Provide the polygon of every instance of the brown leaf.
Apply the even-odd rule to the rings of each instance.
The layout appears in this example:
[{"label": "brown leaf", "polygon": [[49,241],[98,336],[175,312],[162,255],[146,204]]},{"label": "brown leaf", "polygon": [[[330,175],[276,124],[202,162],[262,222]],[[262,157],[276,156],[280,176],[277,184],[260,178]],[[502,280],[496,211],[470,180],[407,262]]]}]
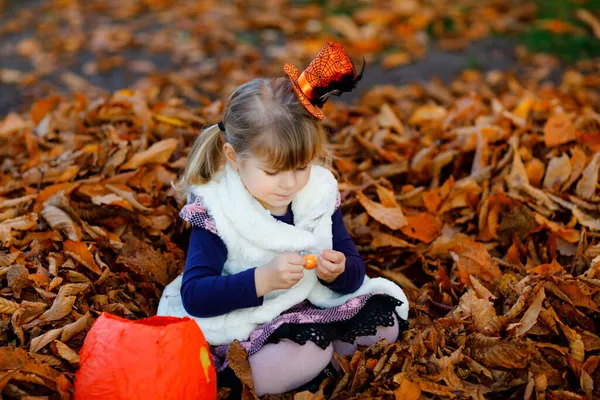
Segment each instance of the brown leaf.
[{"label": "brown leaf", "polygon": [[296,393],[294,396],[294,400],[325,400],[325,398],[321,391],[318,391],[320,392],[314,394],[309,391],[304,391],[302,392]]},{"label": "brown leaf", "polygon": [[552,232],[557,234],[560,238],[570,243],[575,243],[579,241],[580,236],[580,232],[572,228],[562,226],[559,224],[549,220],[540,214],[536,213],[535,216],[535,220],[542,226],[548,229]]},{"label": "brown leaf", "polygon": [[536,274],[544,276],[553,275],[559,274],[557,275],[561,275],[566,272],[563,267],[554,259],[551,264],[541,264],[536,267],[530,268],[528,270],[529,274],[530,273]]},{"label": "brown leaf", "polygon": [[72,257],[91,271],[98,275],[102,275],[102,270],[95,262],[91,253],[88,249],[85,243],[79,241],[67,240],[63,244],[63,246],[65,253]]},{"label": "brown leaf", "polygon": [[437,121],[441,122],[445,118],[447,114],[447,110],[441,106],[433,105],[425,105],[416,109],[409,119],[409,124],[422,124],[433,121]]},{"label": "brown leaf", "polygon": [[55,321],[61,319],[70,313],[76,300],[76,296],[66,296],[59,294],[55,299],[50,309],[49,309],[38,318],[43,321]]},{"label": "brown leaf", "polygon": [[459,234],[454,237],[449,247],[450,251],[458,265],[458,275],[463,283],[468,284],[470,275],[474,275],[481,278],[486,281],[491,282],[500,276],[500,270],[497,264],[492,258],[488,252],[482,244],[474,241],[465,235]]},{"label": "brown leaf", "polygon": [[146,213],[152,212],[152,209],[144,206],[137,200],[133,192],[125,190],[115,185],[110,184],[106,184],[106,188],[112,191],[116,194],[123,198],[137,210]]},{"label": "brown leaf", "polygon": [[518,337],[524,336],[536,323],[542,308],[542,304],[545,297],[544,287],[540,285],[539,289],[536,293],[534,298],[529,308],[528,308],[520,322],[520,324],[515,331],[515,336]]},{"label": "brown leaf", "polygon": [[565,325],[556,317],[556,321],[557,321],[562,331],[569,343],[571,357],[579,362],[583,362],[585,358],[585,347],[580,335],[576,331]]},{"label": "brown leaf", "polygon": [[541,185],[543,177],[544,178],[546,166],[543,162],[536,158],[534,158],[525,165],[525,167],[528,179],[532,186],[539,188]]},{"label": "brown leaf", "polygon": [[600,363],[600,356],[591,356],[583,363],[581,368],[587,372],[588,374],[592,375]]},{"label": "brown leaf", "polygon": [[4,120],[0,121],[0,138],[7,138],[12,134],[21,130],[24,129],[32,128],[32,123],[22,118],[16,113],[9,113]]},{"label": "brown leaf", "polygon": [[386,207],[379,203],[373,201],[368,198],[361,192],[357,192],[357,196],[361,204],[372,218],[394,230],[399,229],[408,224],[407,220],[400,206],[392,207]]},{"label": "brown leaf", "polygon": [[496,298],[483,284],[472,275],[468,278],[470,278],[470,282],[472,285],[479,298],[481,298],[487,300],[495,300]]},{"label": "brown leaf", "polygon": [[92,197],[92,203],[99,205],[103,205],[103,204],[116,206],[121,207],[129,211],[133,211],[133,207],[129,203],[119,196],[115,194],[105,194],[107,195],[96,196]]},{"label": "brown leaf", "polygon": [[56,351],[59,356],[64,359],[71,364],[75,365],[79,364],[80,360],[78,353],[70,348],[65,344],[58,340],[56,340],[53,342],[56,347]]},{"label": "brown leaf", "polygon": [[29,351],[33,353],[37,352],[49,343],[56,339],[61,335],[63,328],[57,328],[49,331],[43,334],[32,339],[31,340]]},{"label": "brown leaf", "polygon": [[75,224],[71,219],[64,211],[59,208],[52,205],[46,204],[44,208],[41,213],[42,216],[48,223],[53,229],[57,229],[63,231],[66,235],[70,241],[77,241],[81,240],[81,235]]},{"label": "brown leaf", "polygon": [[174,265],[170,265],[169,261],[166,255],[157,251],[149,245],[140,241],[134,237],[130,237],[126,245],[122,248],[121,253],[117,259],[116,263],[124,264],[133,270],[143,273],[149,274],[162,284],[167,285],[173,279],[177,272]]},{"label": "brown leaf", "polygon": [[421,389],[419,383],[416,383],[409,378],[405,372],[394,375],[394,382],[399,384],[399,387],[395,390],[394,394],[396,400],[418,400],[421,396]]},{"label": "brown leaf", "polygon": [[32,354],[28,354],[25,350],[8,346],[0,347],[0,371],[20,371],[29,374],[33,374],[42,378],[44,383],[52,387],[62,374],[57,371],[45,363],[39,362]]},{"label": "brown leaf", "polygon": [[376,183],[375,185],[379,199],[381,203],[384,207],[397,207],[399,206],[396,200],[395,195],[393,191],[381,185]]},{"label": "brown leaf", "polygon": [[575,191],[577,195],[585,199],[591,199],[595,193],[598,180],[600,164],[600,152],[597,152],[592,160],[588,165],[583,171],[582,176],[578,183],[577,183]]},{"label": "brown leaf", "polygon": [[251,369],[246,350],[243,348],[238,340],[234,340],[228,347],[227,356],[228,365],[234,372],[244,385],[248,386],[254,392],[254,385],[252,377]]},{"label": "brown leaf", "polygon": [[547,167],[545,176],[543,182],[543,188],[550,191],[558,192],[564,183],[567,182],[571,174],[571,162],[567,154],[563,153],[561,157],[555,157],[551,159]]},{"label": "brown leaf", "polygon": [[576,147],[572,150],[571,163],[571,175],[568,181],[564,185],[562,189],[564,191],[570,188],[572,184],[578,180],[585,166],[587,159],[584,151],[580,147]]},{"label": "brown leaf", "polygon": [[553,390],[549,392],[548,393],[548,400],[589,400],[586,396],[565,390]]},{"label": "brown leaf", "polygon": [[582,292],[580,288],[574,283],[569,283],[562,280],[557,280],[556,284],[561,291],[568,296],[571,301],[573,305],[580,307],[584,307],[592,310],[600,313],[600,309],[598,307],[590,297]]},{"label": "brown leaf", "polygon": [[488,300],[478,298],[476,292],[470,289],[460,299],[458,306],[453,311],[448,314],[449,317],[453,317],[459,319],[471,318],[476,327],[482,330],[492,328],[491,324],[497,316],[493,304]]},{"label": "brown leaf", "polygon": [[388,103],[384,103],[381,108],[377,117],[377,121],[381,127],[386,128],[391,128],[395,130],[398,134],[403,135],[404,133],[404,127],[400,120]]},{"label": "brown leaf", "polygon": [[38,193],[36,200],[36,204],[34,207],[34,213],[40,213],[44,208],[45,202],[56,194],[61,191],[66,195],[70,195],[71,192],[80,185],[80,183],[66,182],[64,183],[59,183],[51,185],[46,187]]},{"label": "brown leaf", "polygon": [[441,232],[442,224],[438,217],[428,213],[424,213],[414,216],[406,216],[407,225],[401,228],[401,232],[410,237],[426,243],[429,243],[435,239]]},{"label": "brown leaf", "polygon": [[31,108],[31,116],[33,123],[37,125],[44,117],[48,112],[52,110],[59,101],[61,97],[57,96],[51,96],[46,98],[39,100],[34,103]]},{"label": "brown leaf", "polygon": [[6,267],[12,265],[17,258],[18,258],[20,254],[21,253],[17,251],[15,252],[0,252],[0,267]]},{"label": "brown leaf", "polygon": [[572,210],[573,216],[575,216],[580,224],[592,230],[596,231],[600,230],[600,219],[595,217],[590,216],[590,215],[584,212],[578,207],[574,206]]},{"label": "brown leaf", "polygon": [[156,143],[155,143],[146,150],[136,154],[121,167],[123,170],[136,169],[144,165],[154,163],[159,164],[163,164],[167,162],[177,147],[178,143],[178,140],[174,138],[169,138]]},{"label": "brown leaf", "polygon": [[467,351],[472,358],[489,368],[514,369],[525,368],[527,363],[534,353],[534,349],[529,342],[498,338],[485,336],[479,333],[474,333],[467,338],[467,343],[466,347]]},{"label": "brown leaf", "polygon": [[377,231],[373,233],[374,238],[371,244],[374,248],[387,247],[397,247],[402,248],[404,247],[409,248],[414,247],[414,245],[404,240],[388,234],[381,232]]},{"label": "brown leaf", "polygon": [[6,277],[7,277],[8,287],[10,287],[15,294],[17,298],[20,297],[21,292],[23,288],[29,287],[31,283],[29,279],[29,271],[24,265],[19,264],[11,266],[8,270]]},{"label": "brown leaf", "polygon": [[88,311],[86,314],[75,321],[75,322],[65,325],[61,334],[60,340],[65,343],[69,341],[72,337],[81,332],[87,327],[91,320],[91,316]]},{"label": "brown leaf", "polygon": [[0,297],[0,314],[14,314],[20,306],[18,304],[9,300]]},{"label": "brown leaf", "polygon": [[547,147],[552,147],[578,139],[577,138],[575,127],[567,114],[555,114],[550,118],[548,119],[544,127],[544,141]]},{"label": "brown leaf", "polygon": [[451,392],[449,387],[443,385],[428,381],[423,380],[419,380],[418,384],[421,390],[438,396],[442,396],[452,398],[456,396]]},{"label": "brown leaf", "polygon": [[15,231],[25,231],[30,230],[36,227],[38,222],[38,217],[36,213],[32,213],[14,218],[8,219],[4,221],[0,222],[0,243],[2,243],[6,246],[8,246],[12,243],[14,239]]}]

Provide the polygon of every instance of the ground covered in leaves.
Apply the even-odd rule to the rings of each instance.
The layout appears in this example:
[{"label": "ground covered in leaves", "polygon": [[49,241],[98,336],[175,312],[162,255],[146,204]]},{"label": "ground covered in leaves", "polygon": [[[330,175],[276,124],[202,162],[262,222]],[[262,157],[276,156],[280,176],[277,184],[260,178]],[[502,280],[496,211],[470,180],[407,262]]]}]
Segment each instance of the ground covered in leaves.
[{"label": "ground covered in leaves", "polygon": [[[521,42],[545,51],[557,50],[572,57],[599,54],[600,20],[592,12],[599,7],[591,0],[579,0],[575,6],[568,0],[463,0],[441,1],[418,0],[386,1],[316,0],[228,1],[162,0],[0,0],[0,111],[24,111],[33,101],[57,91],[83,91],[89,95],[108,94],[112,91],[131,86],[168,88],[168,95],[177,95],[197,104],[228,92],[251,76],[280,74],[283,62],[306,65],[328,39],[341,40],[356,61],[364,56],[369,65],[380,65],[385,70],[427,59],[431,49],[449,51],[463,50],[471,43],[490,37],[524,35]],[[492,52],[503,54],[507,49],[493,45],[479,49],[480,53],[463,54],[465,65],[476,66],[487,65],[496,59]],[[445,76],[444,61],[457,62],[451,54],[436,54],[439,74]],[[505,64],[513,57],[505,55],[498,58]],[[409,75],[427,78],[413,69]],[[219,71],[219,79],[215,79],[215,71]]]},{"label": "ground covered in leaves", "polygon": [[[429,37],[443,38],[442,45],[452,49],[495,31],[520,31],[533,19],[531,6],[492,1],[435,7],[427,2],[405,1],[392,13],[376,8],[344,11],[345,2],[331,2],[337,9],[327,10],[315,4],[291,10],[282,4],[271,9],[225,7],[206,2],[179,2],[178,8],[166,0],[130,0],[115,7],[99,2],[52,1],[42,8],[45,23],[37,24],[34,13],[22,12],[0,32],[6,35],[32,23],[39,30],[37,38],[26,38],[2,52],[29,58],[34,70],[0,69],[0,79],[42,96],[21,112],[0,116],[0,390],[4,398],[35,396],[69,399],[85,334],[102,311],[133,319],[154,316],[162,288],[183,269],[189,229],[176,217],[183,204],[171,187],[203,125],[220,121],[224,102],[210,98],[219,92],[224,97],[234,86],[262,74],[280,74],[283,61],[304,65],[335,32],[357,61],[362,53],[391,67],[425,55]],[[587,60],[565,71],[558,85],[543,83],[553,59],[541,55],[518,76],[508,72],[467,70],[446,86],[436,79],[422,84],[372,87],[355,106],[326,103],[324,127],[330,135],[346,224],[367,263],[369,276],[384,276],[402,285],[411,302],[410,328],[396,344],[382,342],[339,361],[343,368],[339,375],[323,382],[319,391],[265,397],[272,399],[418,399],[441,398],[502,399],[590,399],[600,397],[600,344],[598,315],[600,300],[600,194],[598,180],[600,165],[600,63]],[[131,46],[144,52],[170,51],[175,72],[160,72],[149,62],[126,62],[126,67],[145,76],[130,88],[110,93],[84,79],[125,63],[118,53]],[[244,399],[254,399],[245,353],[234,345],[229,359],[245,386]],[[94,57],[80,74],[64,70],[71,58],[90,44]],[[66,96],[42,80],[55,73],[72,92]],[[166,27],[143,34],[126,22],[136,17],[139,29],[160,20]],[[111,26],[89,24],[88,15],[113,18]],[[576,29],[547,20],[539,25],[550,30]],[[247,30],[259,32],[257,43],[240,41]],[[583,14],[589,26],[597,27],[597,17]],[[207,64],[217,50],[231,52]],[[224,20],[231,22],[231,32],[219,29]],[[219,388],[220,397],[226,397],[229,388]],[[289,42],[278,44],[281,32]],[[265,59],[256,48],[267,48]]]},{"label": "ground covered in leaves", "polygon": [[[566,72],[559,87],[526,81],[502,72],[484,74],[468,70],[447,87],[435,82],[400,87],[386,86],[371,89],[357,106],[327,103],[325,126],[331,137],[346,223],[368,265],[370,276],[382,275],[402,285],[411,301],[410,328],[396,344],[379,343],[342,361],[343,373],[324,383],[319,394],[296,394],[296,399],[345,398],[508,398],[591,399],[600,394],[598,312],[600,281],[600,198],[597,181],[600,165],[599,64],[590,62],[585,69]],[[37,101],[26,114],[10,114],[0,122],[0,279],[1,390],[7,399],[36,394],[68,398],[86,331],[102,311],[134,319],[153,315],[162,289],[183,268],[187,227],[176,218],[182,204],[170,186],[203,124],[218,121],[223,104],[217,101],[197,110],[184,107],[181,100],[157,101],[157,90],[138,91],[122,90],[106,98],[90,99],[80,93],[70,98],[50,97]],[[243,358],[236,354],[240,376],[244,377]]]}]

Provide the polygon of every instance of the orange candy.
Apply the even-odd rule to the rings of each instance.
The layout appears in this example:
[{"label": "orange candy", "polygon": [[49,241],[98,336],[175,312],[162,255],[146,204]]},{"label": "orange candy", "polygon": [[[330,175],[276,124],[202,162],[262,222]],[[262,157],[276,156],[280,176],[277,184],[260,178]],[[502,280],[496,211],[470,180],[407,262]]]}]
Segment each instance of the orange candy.
[{"label": "orange candy", "polygon": [[317,265],[317,261],[315,256],[311,254],[308,254],[304,256],[306,262],[305,264],[305,268],[308,269],[314,269]]}]

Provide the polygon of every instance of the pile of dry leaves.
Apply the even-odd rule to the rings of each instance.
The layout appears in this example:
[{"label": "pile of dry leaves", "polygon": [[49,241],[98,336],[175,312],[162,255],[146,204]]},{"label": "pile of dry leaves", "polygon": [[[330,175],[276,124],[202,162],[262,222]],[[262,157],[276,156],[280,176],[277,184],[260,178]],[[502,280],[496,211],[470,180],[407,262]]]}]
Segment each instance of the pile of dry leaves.
[{"label": "pile of dry leaves", "polygon": [[[469,0],[435,1],[416,0],[361,2],[347,0],[319,1],[272,1],[122,0],[117,1],[95,0],[46,0],[34,6],[18,9],[0,27],[0,55],[5,60],[17,59],[30,68],[3,65],[0,69],[0,83],[15,84],[20,88],[33,88],[34,98],[64,88],[92,93],[103,93],[102,76],[116,70],[129,83],[138,78],[137,86],[169,86],[173,93],[196,102],[202,102],[204,97],[231,91],[232,87],[247,80],[248,76],[280,74],[284,61],[306,66],[327,40],[341,41],[353,58],[360,60],[363,55],[369,64],[379,60],[385,68],[390,68],[424,58],[431,44],[435,41],[442,49],[453,50],[464,48],[473,41],[494,34],[522,32],[535,21],[536,8],[533,1],[513,0]],[[569,24],[558,23],[564,31]],[[214,79],[215,71],[219,71],[220,79]],[[598,21],[592,16],[591,25]]]},{"label": "pile of dry leaves", "polygon": [[[449,398],[498,399],[591,399],[600,396],[600,339],[597,326],[600,298],[600,198],[598,179],[600,164],[600,65],[589,62],[584,69],[566,71],[559,87],[520,80],[507,73],[466,71],[447,87],[436,81],[400,87],[386,86],[371,89],[356,106],[327,103],[325,127],[330,132],[346,222],[373,276],[382,275],[402,285],[411,301],[410,328],[396,344],[380,343],[339,361],[344,369],[337,377],[324,381],[318,394],[300,393],[266,398],[323,399],[406,399]],[[69,399],[83,339],[96,317],[103,311],[135,319],[153,315],[162,289],[183,267],[188,229],[176,218],[182,202],[170,187],[202,125],[219,121],[223,102],[208,103],[199,109],[189,109],[179,98],[164,99],[159,89],[123,90],[106,97],[89,98],[80,93],[68,98],[51,97],[38,100],[26,114],[10,114],[0,122],[0,385],[1,394],[9,399],[32,395]],[[247,387],[244,398],[254,398],[243,353],[231,353],[232,364]]]}]

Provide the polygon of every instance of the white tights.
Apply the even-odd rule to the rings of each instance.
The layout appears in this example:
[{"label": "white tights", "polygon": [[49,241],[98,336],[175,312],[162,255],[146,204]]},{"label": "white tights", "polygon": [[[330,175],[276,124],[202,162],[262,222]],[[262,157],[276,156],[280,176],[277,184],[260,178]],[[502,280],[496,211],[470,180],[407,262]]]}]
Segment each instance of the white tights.
[{"label": "white tights", "polygon": [[288,339],[284,339],[277,343],[266,344],[256,353],[249,357],[256,395],[260,397],[266,394],[279,394],[291,391],[309,382],[314,378],[332,361],[335,368],[339,370],[339,366],[333,359],[333,351],[337,352],[341,356],[352,354],[356,350],[358,345],[369,346],[384,338],[391,343],[395,341],[399,333],[399,329],[397,319],[393,327],[378,327],[375,335],[357,337],[356,341],[352,344],[339,341],[335,341],[323,350],[310,340],[302,346]]}]

